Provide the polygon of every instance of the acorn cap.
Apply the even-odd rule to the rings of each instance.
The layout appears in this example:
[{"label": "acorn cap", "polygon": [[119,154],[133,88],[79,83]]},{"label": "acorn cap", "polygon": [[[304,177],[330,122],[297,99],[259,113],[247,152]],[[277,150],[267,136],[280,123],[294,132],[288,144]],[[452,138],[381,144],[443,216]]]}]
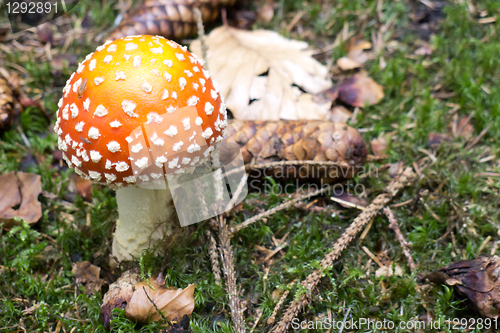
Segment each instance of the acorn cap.
[{"label": "acorn cap", "polygon": [[57,121],[54,129],[58,136],[59,147],[67,164],[81,176],[97,183],[119,187],[162,178],[166,175],[177,174],[191,170],[205,161],[216,148],[217,144],[222,141],[227,123],[227,115],[223,101],[207,71],[203,69],[201,61],[183,47],[174,42],[158,36],[140,35],[126,37],[106,43],[87,56],[67,82],[58,105]]}]

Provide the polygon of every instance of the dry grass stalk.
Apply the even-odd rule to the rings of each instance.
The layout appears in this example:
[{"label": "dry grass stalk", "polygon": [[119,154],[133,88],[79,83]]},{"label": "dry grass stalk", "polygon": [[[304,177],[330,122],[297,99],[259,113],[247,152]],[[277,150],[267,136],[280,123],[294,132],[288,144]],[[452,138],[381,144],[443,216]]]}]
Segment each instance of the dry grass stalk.
[{"label": "dry grass stalk", "polygon": [[363,228],[366,224],[370,222],[375,215],[403,188],[405,187],[407,182],[415,179],[414,174],[411,168],[407,168],[400,176],[390,183],[387,189],[387,193],[381,194],[374,199],[370,205],[363,210],[360,214],[346,230],[334,245],[332,251],[327,254],[320,263],[320,268],[311,273],[301,284],[306,288],[308,292],[302,295],[290,304],[280,322],[273,328],[271,332],[276,333],[283,333],[287,331],[291,322],[304,308],[309,302],[312,289],[318,284],[325,269],[330,268],[333,264],[340,256],[343,251]]},{"label": "dry grass stalk", "polygon": [[394,231],[399,242],[403,250],[405,257],[407,258],[408,264],[412,272],[416,270],[416,265],[410,251],[408,247],[410,244],[405,239],[399,227],[398,222],[395,217],[391,209],[386,206],[383,210],[389,221],[389,227]]},{"label": "dry grass stalk", "polygon": [[256,215],[250,218],[239,224],[232,227],[231,231],[233,234],[262,219],[272,215],[277,212],[285,209],[292,206],[298,202],[309,199],[311,197],[322,194],[330,190],[331,186],[327,185],[324,187],[293,199],[285,202],[273,208]]},{"label": "dry grass stalk", "polygon": [[210,240],[209,246],[208,251],[209,249],[209,254],[212,266],[213,275],[214,275],[215,282],[217,285],[221,285],[221,273],[219,261],[218,257],[216,240],[215,239],[209,230],[207,230],[207,234]]},{"label": "dry grass stalk", "polygon": [[[268,318],[267,323],[267,324],[271,325],[274,324],[276,316],[278,312],[281,308],[289,293],[289,290],[286,290],[282,295],[279,300],[274,309],[273,310],[272,315]],[[295,285],[295,281],[290,284],[290,289]]]},{"label": "dry grass stalk", "polygon": [[240,289],[237,284],[234,263],[233,251],[230,242],[231,237],[224,217],[221,214],[218,218],[218,233],[220,244],[219,250],[221,258],[225,280],[226,291],[228,294],[232,320],[234,324],[234,331],[237,333],[245,333],[246,331],[243,313],[244,309],[240,299],[239,300]]},{"label": "dry grass stalk", "polygon": [[199,8],[194,8],[193,10],[196,17],[197,29],[201,45],[202,56],[204,63],[205,68],[208,70],[207,52],[206,39],[204,27],[203,22],[203,17],[201,12]]}]

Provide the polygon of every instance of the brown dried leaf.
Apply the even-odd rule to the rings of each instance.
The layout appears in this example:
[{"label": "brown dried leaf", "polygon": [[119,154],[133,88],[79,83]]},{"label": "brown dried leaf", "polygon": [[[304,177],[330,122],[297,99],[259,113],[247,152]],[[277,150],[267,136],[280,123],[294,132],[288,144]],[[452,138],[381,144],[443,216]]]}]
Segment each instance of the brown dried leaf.
[{"label": "brown dried leaf", "polygon": [[89,295],[101,290],[101,287],[107,283],[99,277],[101,268],[92,264],[88,261],[84,261],[82,262],[78,262],[73,265],[72,272],[75,276],[75,281],[77,285],[83,285],[85,289],[85,294]]},{"label": "brown dried leaf", "polygon": [[337,98],[346,103],[353,106],[361,107],[373,105],[379,102],[384,97],[383,88],[364,73],[360,73],[346,79],[339,84],[322,92],[317,95],[317,100],[328,100],[333,101]]},{"label": "brown dried leaf", "polygon": [[401,162],[392,163],[389,168],[388,171],[389,174],[391,178],[393,178],[399,175],[400,175],[403,170],[404,163],[402,162],[404,161],[399,161]]},{"label": "brown dried leaf", "polygon": [[429,135],[427,143],[427,146],[431,148],[435,148],[439,147],[442,143],[443,142],[449,142],[453,140],[448,136],[449,135],[431,132]]},{"label": "brown dried leaf", "polygon": [[125,310],[125,309],[135,290],[133,286],[140,281],[140,276],[137,269],[130,269],[132,270],[125,271],[118,280],[110,285],[108,291],[103,298],[103,303],[101,307],[100,318],[106,328],[109,328],[111,317],[111,313],[113,309],[118,307]]},{"label": "brown dried leaf", "polygon": [[434,283],[443,284],[453,286],[458,293],[469,299],[472,305],[483,317],[496,318],[500,315],[500,259],[497,255],[492,257],[481,257],[476,259],[460,261],[444,267],[425,276],[425,278]]},{"label": "brown dried leaf", "polygon": [[156,308],[170,321],[176,319],[180,320],[185,315],[190,315],[194,308],[194,294],[195,286],[193,283],[184,289],[166,288],[163,283],[159,285],[156,278],[151,278],[146,282],[140,282],[134,285],[135,290],[126,308],[126,313],[128,318],[143,323],[160,320],[162,316],[158,312]]},{"label": "brown dried leaf", "polygon": [[375,156],[379,158],[383,158],[387,157],[388,146],[390,141],[390,137],[387,135],[382,135],[377,138],[372,139],[370,142],[371,147],[373,152]]},{"label": "brown dried leaf", "polygon": [[458,120],[458,118],[454,119],[453,122],[449,124],[449,130],[453,137],[461,137],[465,139],[467,141],[471,139],[473,137],[474,133],[474,128],[471,124],[470,121],[470,117],[466,116],[467,117],[463,117]]},{"label": "brown dried leaf", "polygon": [[258,18],[264,23],[270,23],[274,16],[274,9],[272,5],[270,4],[264,4],[258,11]]},{"label": "brown dried leaf", "polygon": [[369,77],[362,74],[358,74],[343,81],[338,87],[340,100],[350,105],[361,107],[373,105],[379,102],[384,97],[383,88]]},{"label": "brown dried leaf", "polygon": [[76,191],[77,194],[83,197],[86,201],[90,202],[92,198],[93,183],[89,180],[83,178],[75,174],[74,173],[71,177],[71,183],[69,187],[70,191]]},{"label": "brown dried leaf", "polygon": [[[38,200],[38,195],[42,192],[41,179],[39,175],[21,172],[16,173],[12,171],[6,174],[0,176],[0,222],[6,223],[3,225],[8,228],[19,223],[14,220],[14,216],[20,218],[31,224],[36,223],[42,216],[41,204]],[[20,204],[18,209],[13,208]]]},{"label": "brown dried leaf", "polygon": [[[328,77],[328,69],[312,57],[313,53],[305,42],[287,39],[273,31],[263,30],[246,31],[234,29],[229,27],[220,27],[212,31],[206,38],[206,44],[208,48],[207,55],[210,73],[219,84],[219,90],[226,99],[226,104],[237,119],[245,120],[314,119],[323,119],[331,105],[331,100],[324,103],[319,103],[313,100],[311,94],[315,94],[330,87],[331,83]],[[197,55],[201,56],[201,45],[198,40],[191,43],[191,50]],[[302,88],[306,93],[302,92],[298,87]],[[267,77],[261,75],[267,72]]]}]

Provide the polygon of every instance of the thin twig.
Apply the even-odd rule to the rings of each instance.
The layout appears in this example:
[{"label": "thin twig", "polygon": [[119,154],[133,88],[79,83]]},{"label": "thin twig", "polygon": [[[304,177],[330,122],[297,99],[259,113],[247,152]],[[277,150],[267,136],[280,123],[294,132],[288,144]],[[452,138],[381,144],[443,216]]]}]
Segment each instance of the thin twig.
[{"label": "thin twig", "polygon": [[241,301],[238,296],[240,293],[240,289],[237,285],[234,263],[234,259],[232,247],[230,243],[230,234],[225,219],[222,215],[218,215],[218,233],[220,244],[220,248],[219,248],[225,279],[226,292],[228,293],[229,303],[232,320],[234,324],[234,329],[236,333],[245,333],[245,323],[243,315],[244,308],[243,307]]},{"label": "thin twig", "polygon": [[232,197],[226,207],[225,211],[227,212],[233,207],[243,191],[244,188],[247,183],[247,179],[246,174],[243,174],[239,183],[236,190],[234,192]]},{"label": "thin twig", "polygon": [[196,18],[198,34],[200,40],[202,56],[204,63],[204,67],[208,70],[207,50],[205,33],[204,28],[202,16],[202,14],[199,8],[195,7],[193,10],[195,14]]},{"label": "thin twig", "polygon": [[357,204],[346,201],[335,197],[330,197],[330,201],[331,200],[345,206],[347,206],[351,208],[355,208],[362,211],[366,208]]},{"label": "thin twig", "polygon": [[389,207],[386,207],[382,210],[387,217],[389,221],[389,227],[394,231],[399,242],[403,250],[405,257],[407,258],[408,264],[412,272],[416,270],[416,265],[410,251],[408,247],[410,244],[405,239],[399,227],[398,221],[396,219],[392,211]]},{"label": "thin twig", "polygon": [[369,249],[364,246],[362,246],[363,251],[380,267],[384,267],[384,265]]},{"label": "thin twig", "polygon": [[476,145],[487,132],[492,125],[492,123],[491,123],[481,131],[480,134],[466,145],[465,150],[469,150]]},{"label": "thin twig", "polygon": [[221,274],[218,256],[217,250],[217,246],[215,238],[214,238],[209,230],[207,230],[207,234],[210,240],[209,247],[209,254],[211,262],[212,269],[215,281],[216,284],[220,286],[221,284]]},{"label": "thin twig", "polygon": [[326,255],[320,263],[320,268],[312,272],[301,284],[305,287],[307,291],[293,301],[289,306],[280,322],[275,326],[271,332],[276,333],[283,333],[287,331],[292,321],[304,308],[309,302],[313,288],[317,286],[324,271],[333,266],[334,262],[338,259],[343,251],[363,228],[401,189],[405,187],[407,182],[416,179],[411,168],[407,168],[403,173],[387,186],[387,193],[381,194],[375,198],[369,206],[367,206],[346,230],[334,245],[332,250]]},{"label": "thin twig", "polygon": [[147,292],[145,288],[145,286],[143,286],[143,290],[148,299],[152,304],[155,308],[157,312],[162,318],[164,321],[168,321],[167,319],[159,309],[152,299],[150,297]]},{"label": "thin twig", "polygon": [[250,332],[251,333],[253,333],[259,322],[262,316],[263,312],[261,308],[258,308],[256,311],[257,318]]},{"label": "thin twig", "polygon": [[294,281],[289,285],[289,289],[284,291],[278,302],[273,310],[272,315],[268,318],[267,323],[269,325],[270,325],[274,324],[276,316],[278,312],[281,308],[289,293],[291,288],[295,285],[296,281]]},{"label": "thin twig", "polygon": [[326,185],[325,187],[285,202],[273,208],[252,217],[239,224],[232,227],[231,230],[233,234],[260,220],[273,214],[277,212],[285,209],[294,205],[296,203],[308,199],[313,196],[320,195],[328,191],[331,187],[330,185]]}]

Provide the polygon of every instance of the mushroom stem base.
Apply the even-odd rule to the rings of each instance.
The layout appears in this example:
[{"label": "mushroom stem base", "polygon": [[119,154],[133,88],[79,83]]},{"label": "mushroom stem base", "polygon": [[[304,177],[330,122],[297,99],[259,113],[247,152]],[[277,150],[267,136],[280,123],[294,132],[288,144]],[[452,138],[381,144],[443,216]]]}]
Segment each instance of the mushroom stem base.
[{"label": "mushroom stem base", "polygon": [[116,195],[119,217],[113,238],[112,249],[112,254],[118,262],[126,260],[132,260],[134,256],[140,256],[142,250],[153,247],[159,244],[167,237],[172,235],[178,224],[171,194],[169,188],[163,189],[147,189],[136,186],[131,186],[117,189]]}]

